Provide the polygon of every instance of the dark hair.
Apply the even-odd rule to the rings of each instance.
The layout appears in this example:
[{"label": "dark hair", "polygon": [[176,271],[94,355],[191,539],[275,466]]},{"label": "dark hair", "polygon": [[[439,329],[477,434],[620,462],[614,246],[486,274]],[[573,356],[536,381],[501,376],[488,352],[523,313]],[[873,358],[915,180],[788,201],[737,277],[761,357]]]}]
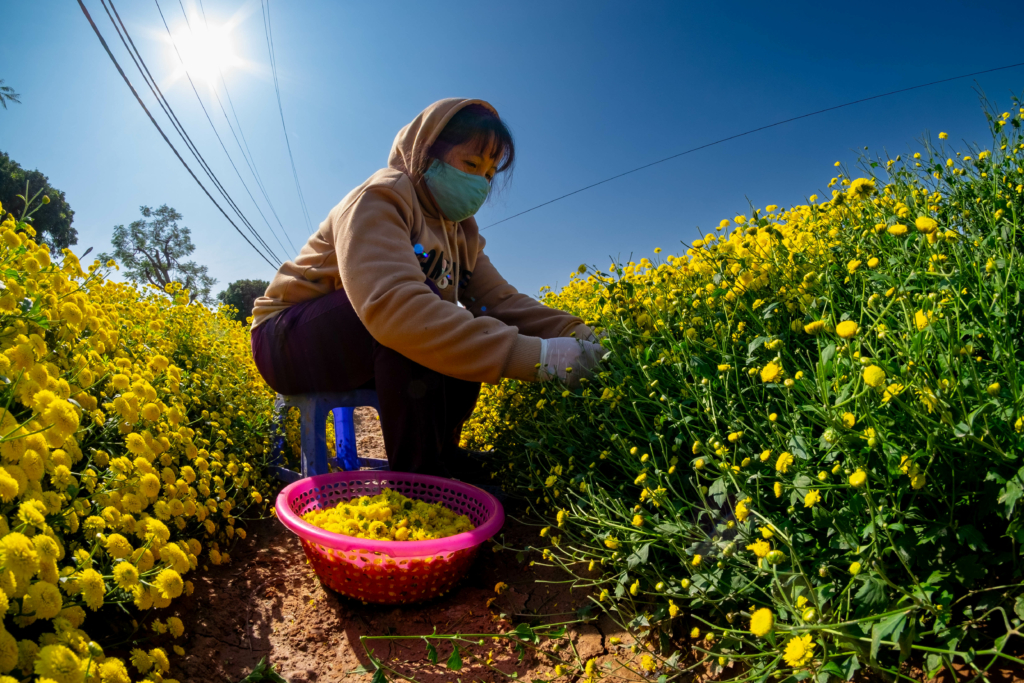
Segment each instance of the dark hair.
[{"label": "dark hair", "polygon": [[496,174],[505,173],[504,183],[508,182],[515,163],[515,148],[512,133],[505,123],[489,108],[481,104],[470,104],[458,111],[448,122],[428,151],[428,159],[443,159],[452,148],[470,142],[476,142],[480,151],[493,151],[493,155],[499,159]]}]

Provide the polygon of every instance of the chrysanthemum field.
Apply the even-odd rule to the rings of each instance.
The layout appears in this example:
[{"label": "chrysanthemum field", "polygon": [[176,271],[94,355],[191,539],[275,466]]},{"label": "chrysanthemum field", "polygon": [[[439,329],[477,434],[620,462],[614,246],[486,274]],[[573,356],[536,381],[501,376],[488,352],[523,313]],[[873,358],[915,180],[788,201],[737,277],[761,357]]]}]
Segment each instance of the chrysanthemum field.
[{"label": "chrysanthemum field", "polygon": [[[725,680],[841,680],[864,674],[890,679],[931,677],[946,668],[981,677],[998,668],[1023,666],[1024,390],[1021,293],[1024,288],[1024,104],[988,112],[993,140],[983,147],[951,142],[944,132],[904,155],[864,157],[856,169],[838,168],[828,196],[786,209],[771,205],[725,221],[677,255],[597,269],[585,266],[547,302],[583,315],[609,352],[599,371],[578,389],[510,381],[487,389],[464,434],[466,445],[497,451],[496,481],[527,499],[539,533],[523,561],[563,568],[592,605],[568,617],[617,623],[639,637],[630,653],[616,636],[600,647],[605,659],[581,656],[560,625],[523,624],[498,633],[511,653],[545,635],[559,642],[543,654],[553,676],[591,682],[631,669],[635,678],[669,681],[697,672]],[[251,362],[248,331],[225,312],[190,303],[187,291],[140,289],[111,280],[105,264],[83,267],[69,250],[53,256],[31,227],[0,210],[0,683],[112,683],[169,678],[185,625],[163,609],[191,591],[195,572],[232,562],[234,544],[245,539],[244,520],[266,516],[273,396]],[[433,633],[458,657],[463,637]],[[397,671],[371,656],[377,681]]]},{"label": "chrysanthemum field", "polygon": [[153,611],[192,591],[191,571],[231,561],[229,548],[246,533],[235,520],[265,514],[264,470],[273,397],[251,364],[248,331],[228,316],[192,304],[186,291],[144,291],[107,279],[99,262],[84,270],[70,251],[53,260],[47,247],[34,242],[35,230],[8,212],[0,228],[0,562],[0,682],[31,681],[43,683],[125,683],[130,680],[165,681],[183,627],[179,618],[154,618]]},{"label": "chrysanthemum field", "polygon": [[[1021,330],[1024,244],[1024,106],[1017,100],[1008,112],[988,111],[992,142],[980,148],[939,136],[902,155],[865,156],[857,169],[837,168],[830,195],[787,209],[771,205],[725,221],[678,256],[613,265],[606,271],[584,266],[565,288],[545,294],[548,304],[576,312],[599,331],[609,353],[600,371],[578,391],[511,381],[487,389],[464,436],[468,445],[501,453],[498,479],[510,490],[526,491],[535,516],[546,521],[536,541],[537,562],[561,566],[592,591],[594,607],[648,637],[636,673],[670,681],[693,669],[734,680],[842,680],[867,671],[892,679],[935,674],[944,667],[979,675],[996,667],[1024,664],[1020,629],[1024,615],[1022,496],[1024,489],[1024,344]],[[580,662],[578,680],[597,680],[602,671]]]}]

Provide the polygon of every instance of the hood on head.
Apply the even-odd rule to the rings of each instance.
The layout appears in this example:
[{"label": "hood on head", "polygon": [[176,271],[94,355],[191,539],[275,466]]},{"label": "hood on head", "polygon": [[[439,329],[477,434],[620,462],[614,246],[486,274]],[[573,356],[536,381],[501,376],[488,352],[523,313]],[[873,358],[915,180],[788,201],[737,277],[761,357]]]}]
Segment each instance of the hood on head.
[{"label": "hood on head", "polygon": [[497,111],[488,102],[478,99],[448,98],[436,102],[427,107],[411,122],[400,130],[395,139],[389,156],[388,167],[405,173],[418,183],[428,151],[451,118],[461,109],[471,104],[480,104],[487,107],[497,115]]}]

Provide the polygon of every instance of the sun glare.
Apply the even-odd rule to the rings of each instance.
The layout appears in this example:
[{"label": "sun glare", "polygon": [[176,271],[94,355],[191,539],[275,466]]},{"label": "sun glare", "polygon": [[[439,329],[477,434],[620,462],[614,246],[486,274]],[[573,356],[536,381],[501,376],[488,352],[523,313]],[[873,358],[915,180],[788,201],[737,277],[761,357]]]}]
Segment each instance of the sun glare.
[{"label": "sun glare", "polygon": [[229,31],[223,27],[212,26],[208,28],[193,21],[193,31],[187,28],[176,31],[173,38],[185,67],[179,63],[177,76],[184,76],[186,70],[193,80],[203,80],[210,85],[214,84],[222,73],[226,75],[231,68],[238,66],[241,62],[235,51],[233,41]]}]

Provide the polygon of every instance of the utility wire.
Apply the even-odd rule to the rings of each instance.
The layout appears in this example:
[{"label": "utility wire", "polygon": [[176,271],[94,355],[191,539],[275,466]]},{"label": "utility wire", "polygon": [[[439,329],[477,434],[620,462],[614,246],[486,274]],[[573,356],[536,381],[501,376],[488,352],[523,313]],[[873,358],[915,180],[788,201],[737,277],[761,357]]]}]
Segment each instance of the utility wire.
[{"label": "utility wire", "polygon": [[[247,140],[233,104],[229,88],[222,70],[218,67],[218,73],[235,123],[233,127],[216,89],[213,89],[214,95],[229,127],[242,154],[283,234],[291,246],[294,254],[298,251],[289,233],[285,228],[270,199],[256,165],[255,158],[248,146]],[[202,0],[199,0],[199,6],[208,31],[209,27]],[[184,13],[182,0],[178,1]],[[186,14],[186,23],[188,23],[187,12]],[[239,143],[238,137],[241,137],[241,143]],[[237,127],[237,136],[235,133]]]},{"label": "utility wire", "polygon": [[[263,213],[244,180],[233,159],[228,151],[201,98],[193,81],[164,15],[158,0],[154,0],[168,36],[191,87],[198,101],[205,116],[239,180],[272,234],[284,253],[289,252]],[[186,23],[188,26],[188,20],[186,15]],[[191,28],[189,24],[189,32]]]},{"label": "utility wire", "polygon": [[575,190],[512,215],[481,228],[485,230],[571,196],[631,174],[700,150],[771,128],[809,117],[861,103],[925,87],[1003,70],[1024,66],[1022,62],[943,79],[887,92],[819,110],[766,125],[695,147],[687,150],[643,165]]},{"label": "utility wire", "polygon": [[146,114],[169,147],[191,176],[233,227],[252,248],[273,268],[278,268],[242,231],[232,220],[195,174],[171,142],[149,110],[119,64],[85,6],[82,0],[77,1],[108,56]]},{"label": "utility wire", "polygon": [[268,49],[280,116],[287,148],[300,205],[308,227],[311,233],[313,229],[310,217],[300,185],[284,117],[276,65],[276,58],[273,43],[271,23],[269,14],[270,10],[269,5],[270,0],[261,0],[261,7],[263,11],[265,33],[267,38]]},{"label": "utility wire", "polygon": [[[100,0],[123,45],[159,104],[188,148],[223,198],[255,239],[270,256],[279,263],[282,261],[254,228],[231,197],[189,136],[153,77],[116,10],[113,0],[109,0],[110,8],[106,7],[108,0]],[[111,16],[111,8],[115,14]]]},{"label": "utility wire", "polygon": [[[112,0],[101,0],[109,18],[124,46],[152,92],[169,118],[180,136],[222,196],[243,224],[271,257],[279,262],[283,261],[274,252],[243,213],[204,158],[178,118],[169,102],[160,89],[119,15]],[[106,9],[108,1],[111,9]],[[110,15],[112,8],[114,15]]]}]

